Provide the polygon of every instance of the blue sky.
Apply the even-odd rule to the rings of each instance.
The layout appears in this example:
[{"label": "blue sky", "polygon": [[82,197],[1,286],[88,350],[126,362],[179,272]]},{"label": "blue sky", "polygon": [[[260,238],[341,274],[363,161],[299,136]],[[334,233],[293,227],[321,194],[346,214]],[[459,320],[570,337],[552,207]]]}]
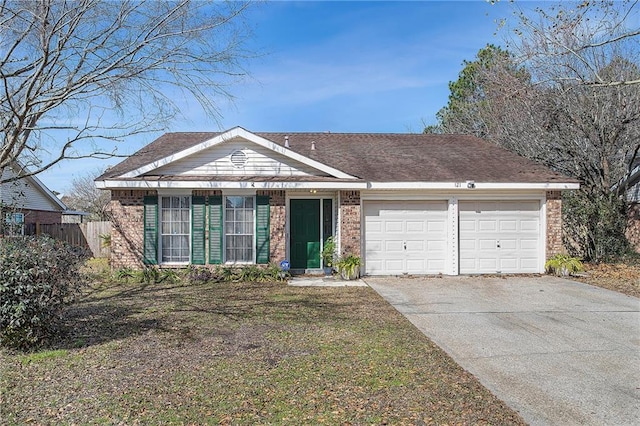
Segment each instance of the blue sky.
[{"label": "blue sky", "polygon": [[[171,124],[168,131],[217,131],[239,125],[251,131],[420,132],[425,124],[435,124],[435,113],[447,103],[449,81],[456,79],[464,61],[473,59],[478,50],[488,43],[501,44],[501,34],[496,35],[497,21],[510,15],[510,7],[507,0],[492,5],[483,0],[471,1],[450,1],[372,2],[358,1],[326,2],[272,2],[254,5],[247,18],[254,32],[251,44],[252,49],[263,54],[249,62],[250,79],[230,89],[236,98],[232,104],[223,100],[218,105],[222,115],[218,123],[205,115],[193,102],[185,102],[184,118]],[[117,163],[120,159],[68,161],[40,175],[41,180],[52,190],[66,193],[72,179]],[[136,135],[117,147],[120,154],[131,154],[156,138],[160,134]]]}]

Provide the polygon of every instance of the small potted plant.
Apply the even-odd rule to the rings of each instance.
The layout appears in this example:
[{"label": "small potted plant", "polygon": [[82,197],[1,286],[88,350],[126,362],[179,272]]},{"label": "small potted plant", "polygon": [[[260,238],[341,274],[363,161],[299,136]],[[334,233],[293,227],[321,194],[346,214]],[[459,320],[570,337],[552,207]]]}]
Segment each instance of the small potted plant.
[{"label": "small potted plant", "polygon": [[331,236],[328,237],[324,243],[323,248],[321,255],[323,263],[324,272],[326,276],[330,276],[332,272],[334,264],[335,254],[335,239]]},{"label": "small potted plant", "polygon": [[361,262],[360,257],[350,254],[340,258],[336,263],[336,267],[342,278],[348,280],[354,280],[359,278],[360,274],[360,264]]}]

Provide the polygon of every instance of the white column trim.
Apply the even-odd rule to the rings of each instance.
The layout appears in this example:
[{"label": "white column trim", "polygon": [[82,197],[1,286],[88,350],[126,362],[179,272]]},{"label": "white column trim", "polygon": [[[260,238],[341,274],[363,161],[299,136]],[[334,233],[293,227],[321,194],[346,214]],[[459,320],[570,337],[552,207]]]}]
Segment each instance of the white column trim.
[{"label": "white column trim", "polygon": [[446,272],[450,275],[459,275],[459,221],[458,198],[454,196],[448,199],[448,217],[447,236],[448,240],[447,249],[447,268]]}]

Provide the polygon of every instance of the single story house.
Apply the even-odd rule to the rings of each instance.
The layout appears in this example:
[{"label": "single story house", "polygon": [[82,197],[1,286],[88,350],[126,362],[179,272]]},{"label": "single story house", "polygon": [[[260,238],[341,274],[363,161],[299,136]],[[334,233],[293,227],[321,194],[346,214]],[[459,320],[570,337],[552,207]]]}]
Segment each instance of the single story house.
[{"label": "single story house", "polygon": [[193,264],[263,264],[288,259],[293,270],[315,271],[323,267],[320,254],[327,237],[334,236],[340,253],[361,256],[362,273],[375,275],[427,274],[542,273],[547,258],[563,250],[561,232],[561,191],[579,188],[579,182],[475,137],[462,135],[319,133],[254,133],[239,127],[219,133],[167,133],[95,179],[98,188],[111,190],[112,236],[112,265],[117,268],[156,264],[169,266]]},{"label": "single story house", "polygon": [[[25,226],[34,228],[41,224],[58,224],[62,222],[62,215],[67,209],[66,205],[34,175],[0,184],[0,210],[2,214],[2,225],[0,233],[9,231],[13,232],[24,233]],[[23,167],[17,163],[4,169],[2,179],[10,179],[23,173]]]}]

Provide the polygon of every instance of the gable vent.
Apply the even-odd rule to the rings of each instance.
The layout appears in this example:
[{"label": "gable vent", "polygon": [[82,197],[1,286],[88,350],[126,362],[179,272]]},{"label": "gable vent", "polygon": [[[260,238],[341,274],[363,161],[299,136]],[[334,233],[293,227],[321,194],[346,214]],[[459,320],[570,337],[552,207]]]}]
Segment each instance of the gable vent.
[{"label": "gable vent", "polygon": [[247,156],[243,151],[239,150],[235,150],[230,156],[230,160],[234,167],[239,168],[240,168],[244,167],[249,158]]}]

